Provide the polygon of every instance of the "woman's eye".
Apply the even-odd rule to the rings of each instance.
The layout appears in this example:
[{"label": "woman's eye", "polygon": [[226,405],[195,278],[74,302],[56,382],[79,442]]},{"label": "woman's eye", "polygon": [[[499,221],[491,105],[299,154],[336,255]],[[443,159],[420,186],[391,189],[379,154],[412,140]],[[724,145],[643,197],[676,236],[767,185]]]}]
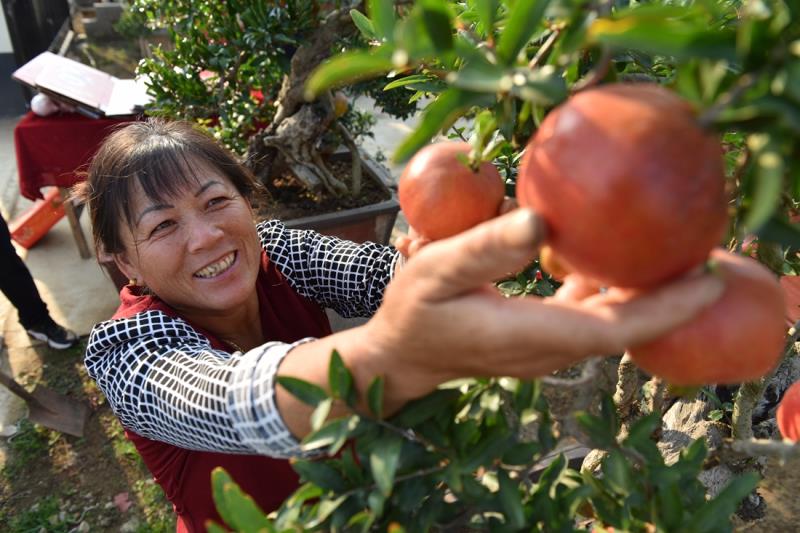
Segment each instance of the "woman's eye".
[{"label": "woman's eye", "polygon": [[170,227],[173,223],[173,221],[169,220],[160,223],[152,230],[150,235],[152,236]]},{"label": "woman's eye", "polygon": [[218,206],[224,203],[229,200],[229,198],[221,196],[222,197],[216,197],[212,199],[208,202],[208,207],[213,207]]}]

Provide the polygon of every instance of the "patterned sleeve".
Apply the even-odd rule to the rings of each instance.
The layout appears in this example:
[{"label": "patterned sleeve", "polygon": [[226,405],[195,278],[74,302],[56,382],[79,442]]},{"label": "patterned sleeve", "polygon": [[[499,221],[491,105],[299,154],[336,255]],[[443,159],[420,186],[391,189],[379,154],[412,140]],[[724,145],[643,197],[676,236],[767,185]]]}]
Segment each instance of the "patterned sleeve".
[{"label": "patterned sleeve", "polygon": [[304,296],[326,307],[332,308],[345,318],[360,316],[371,316],[380,307],[384,291],[399,265],[402,257],[393,247],[370,243],[358,244],[332,237],[324,236],[310,230],[288,230],[282,222],[272,220],[260,223],[257,227],[263,248],[294,289]]},{"label": "patterned sleeve", "polygon": [[85,359],[86,369],[106,396],[112,409],[124,427],[142,436],[192,450],[250,454],[258,453],[275,457],[301,456],[298,442],[289,431],[279,413],[274,398],[275,377],[278,365],[294,344],[271,342],[244,353],[229,354],[212,348],[208,340],[183,320],[170,317],[159,311],[146,311],[129,318],[106,321],[97,325],[91,333]]}]

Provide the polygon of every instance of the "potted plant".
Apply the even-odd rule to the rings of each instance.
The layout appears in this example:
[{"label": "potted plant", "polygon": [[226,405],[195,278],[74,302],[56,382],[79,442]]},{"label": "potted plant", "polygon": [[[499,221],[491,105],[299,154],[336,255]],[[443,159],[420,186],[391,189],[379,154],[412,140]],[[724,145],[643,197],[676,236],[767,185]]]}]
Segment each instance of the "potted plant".
[{"label": "potted plant", "polygon": [[356,32],[349,10],[360,2],[327,2],[292,0],[284,2],[249,0],[226,2],[217,0],[187,1],[134,0],[129,7],[129,17],[151,28],[167,29],[172,46],[155,48],[139,65],[138,73],[149,77],[149,91],[154,99],[146,114],[189,120],[207,129],[224,145],[241,156],[270,193],[271,199],[258,206],[260,217],[281,218],[290,227],[311,228],[353,240],[388,242],[398,208],[387,170],[357,147],[357,137],[368,134],[375,121],[371,114],[358,110],[349,102],[358,93],[371,93],[385,110],[396,116],[408,116],[416,105],[399,94],[383,94],[380,84],[364,84],[348,94],[326,92],[310,102],[305,99],[305,82],[310,73],[337,48],[367,45]]}]

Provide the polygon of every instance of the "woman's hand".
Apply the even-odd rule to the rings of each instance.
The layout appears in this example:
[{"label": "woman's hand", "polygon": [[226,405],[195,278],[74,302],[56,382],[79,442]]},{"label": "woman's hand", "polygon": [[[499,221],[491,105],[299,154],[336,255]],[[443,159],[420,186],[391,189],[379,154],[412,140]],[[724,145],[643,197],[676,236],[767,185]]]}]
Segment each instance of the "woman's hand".
[{"label": "woman's hand", "polygon": [[398,236],[394,244],[395,248],[407,259],[414,255],[431,241],[419,235],[414,228],[409,226],[409,230],[407,234]]},{"label": "woman's hand", "polygon": [[[719,278],[700,273],[631,299],[620,298],[615,292],[597,293],[597,287],[573,275],[554,298],[503,298],[491,282],[510,271],[520,271],[536,254],[544,232],[543,221],[530,210],[518,209],[458,235],[421,247],[390,284],[378,313],[365,325],[295,347],[280,365],[278,374],[299,377],[326,387],[330,352],[336,348],[353,375],[355,387],[365,408],[364,394],[375,376],[384,376],[384,414],[391,414],[408,401],[431,392],[439,384],[459,377],[508,376],[535,378],[572,365],[591,355],[621,354],[626,348],[656,338],[686,321],[721,295],[723,284]],[[278,386],[276,393],[280,412],[295,436],[304,436],[309,430],[310,409]],[[340,415],[347,410],[337,404],[331,414]]]},{"label": "woman's hand", "polygon": [[686,321],[722,294],[722,281],[708,274],[693,275],[632,299],[625,299],[613,292],[597,294],[597,286],[572,275],[557,298],[503,298],[490,283],[505,273],[521,269],[534,257],[543,232],[542,221],[531,210],[519,209],[452,238],[430,244],[418,252],[388,287],[382,308],[367,325],[373,354],[358,362],[358,373],[386,376],[387,397],[393,394],[401,401],[426,394],[443,381],[466,376],[513,376],[530,379],[570,366],[589,356],[621,353],[628,347],[657,337]]},{"label": "woman's hand", "polygon": [[[398,236],[394,244],[395,248],[407,259],[413,256],[432,241],[420,235],[413,227],[409,226],[409,230],[407,234]],[[497,214],[499,216],[507,213],[519,207],[515,198],[506,197],[501,204]]]}]

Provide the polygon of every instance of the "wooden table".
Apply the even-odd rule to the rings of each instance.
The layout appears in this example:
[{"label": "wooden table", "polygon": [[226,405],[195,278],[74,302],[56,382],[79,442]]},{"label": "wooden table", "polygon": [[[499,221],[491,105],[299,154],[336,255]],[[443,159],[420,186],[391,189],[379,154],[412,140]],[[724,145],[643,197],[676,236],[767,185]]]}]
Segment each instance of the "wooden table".
[{"label": "wooden table", "polygon": [[28,112],[14,128],[14,139],[20,191],[23,196],[31,200],[42,198],[41,187],[56,186],[65,200],[64,207],[81,258],[90,258],[91,254],[79,222],[81,207],[67,200],[70,187],[84,179],[89,162],[107,135],[122,124],[137,120],[136,116],[94,119],[75,113],[64,113],[43,117]]}]

